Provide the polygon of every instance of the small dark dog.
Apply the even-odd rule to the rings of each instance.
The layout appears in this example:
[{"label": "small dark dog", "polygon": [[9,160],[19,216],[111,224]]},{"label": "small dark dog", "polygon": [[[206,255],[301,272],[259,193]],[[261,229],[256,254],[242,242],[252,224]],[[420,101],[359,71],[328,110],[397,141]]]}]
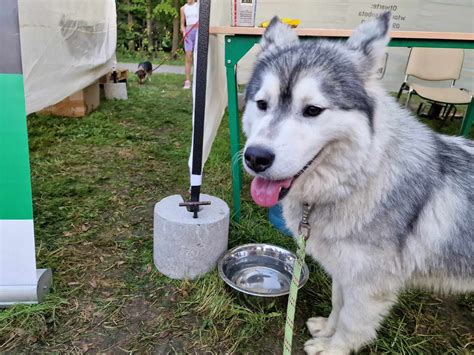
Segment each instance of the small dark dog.
[{"label": "small dark dog", "polygon": [[138,68],[138,69],[135,73],[137,76],[139,83],[142,84],[149,78],[151,82],[151,77],[153,70],[152,63],[148,61],[143,62],[139,63]]}]

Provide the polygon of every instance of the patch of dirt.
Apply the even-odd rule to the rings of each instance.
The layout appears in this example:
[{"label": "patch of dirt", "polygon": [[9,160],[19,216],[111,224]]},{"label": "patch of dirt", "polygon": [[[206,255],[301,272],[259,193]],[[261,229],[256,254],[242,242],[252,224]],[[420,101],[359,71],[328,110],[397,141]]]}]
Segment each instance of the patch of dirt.
[{"label": "patch of dirt", "polygon": [[135,159],[137,156],[136,152],[134,150],[125,148],[120,148],[117,153],[122,158],[129,160]]}]

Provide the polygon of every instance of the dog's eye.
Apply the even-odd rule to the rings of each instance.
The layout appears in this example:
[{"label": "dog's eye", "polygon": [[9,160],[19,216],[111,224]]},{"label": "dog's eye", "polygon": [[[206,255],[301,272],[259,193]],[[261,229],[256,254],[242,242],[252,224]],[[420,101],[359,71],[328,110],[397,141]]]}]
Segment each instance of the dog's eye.
[{"label": "dog's eye", "polygon": [[309,105],[305,107],[303,111],[303,116],[308,117],[315,117],[322,113],[324,110],[325,109],[316,106],[310,105]]},{"label": "dog's eye", "polygon": [[263,111],[266,111],[268,107],[268,103],[264,100],[258,100],[256,103],[258,108]]}]

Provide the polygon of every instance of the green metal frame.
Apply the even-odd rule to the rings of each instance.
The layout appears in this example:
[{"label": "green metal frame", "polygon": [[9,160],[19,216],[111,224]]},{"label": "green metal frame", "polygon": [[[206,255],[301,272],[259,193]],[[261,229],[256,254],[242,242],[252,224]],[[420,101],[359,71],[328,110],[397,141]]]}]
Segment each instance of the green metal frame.
[{"label": "green metal frame", "polygon": [[[239,153],[240,149],[240,137],[238,103],[236,73],[236,66],[238,62],[254,45],[260,41],[261,36],[257,35],[227,35],[225,38],[225,61],[227,81],[229,122],[230,132],[230,140],[232,160],[232,181],[233,203],[234,208],[233,213],[233,217],[236,222],[240,221],[241,212],[240,193],[242,185],[241,157]],[[389,47],[424,47],[474,49],[474,42],[465,40],[411,39],[395,39],[390,40]],[[474,122],[474,113],[473,104],[474,100],[472,100],[468,108],[462,124],[460,135],[467,136]],[[317,37],[332,40],[343,40],[348,39],[345,37]],[[301,37],[305,39],[312,37]]]}]

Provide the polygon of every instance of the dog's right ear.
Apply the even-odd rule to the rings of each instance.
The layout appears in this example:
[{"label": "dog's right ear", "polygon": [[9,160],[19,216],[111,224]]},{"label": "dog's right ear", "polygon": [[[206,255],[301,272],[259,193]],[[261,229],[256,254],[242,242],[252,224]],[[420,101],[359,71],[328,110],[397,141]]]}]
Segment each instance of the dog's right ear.
[{"label": "dog's right ear", "polygon": [[378,17],[372,20],[363,23],[356,28],[351,36],[346,43],[349,48],[360,54],[360,62],[364,70],[370,72],[376,70],[376,63],[382,59],[388,43],[390,39],[388,32],[390,26],[391,12],[385,12]]},{"label": "dog's right ear", "polygon": [[279,49],[299,42],[298,36],[294,30],[287,25],[282,23],[276,15],[271,21],[263,35],[260,44],[262,48],[262,52],[263,54],[275,51]]}]

